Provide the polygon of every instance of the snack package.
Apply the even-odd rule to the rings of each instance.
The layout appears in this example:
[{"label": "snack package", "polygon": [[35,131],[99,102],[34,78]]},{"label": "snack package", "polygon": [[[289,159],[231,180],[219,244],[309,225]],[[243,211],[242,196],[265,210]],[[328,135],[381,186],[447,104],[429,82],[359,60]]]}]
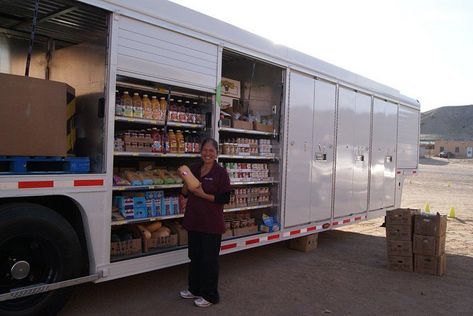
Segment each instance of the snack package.
[{"label": "snack package", "polygon": [[192,191],[198,188],[201,184],[199,180],[193,175],[190,169],[186,165],[182,165],[178,170],[179,175],[184,181],[187,185],[190,191]]}]

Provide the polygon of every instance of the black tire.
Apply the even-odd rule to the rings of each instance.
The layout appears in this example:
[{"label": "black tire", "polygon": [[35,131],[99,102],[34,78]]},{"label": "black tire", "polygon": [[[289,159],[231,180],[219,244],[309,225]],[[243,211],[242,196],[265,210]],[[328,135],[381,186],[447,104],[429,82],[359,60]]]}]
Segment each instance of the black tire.
[{"label": "black tire", "polygon": [[[34,285],[40,283],[52,283],[73,278],[80,276],[81,266],[81,249],[80,242],[72,226],[62,217],[51,209],[39,205],[27,203],[0,205],[0,294],[7,293],[11,288],[15,288]],[[60,290],[52,291],[7,301],[0,302],[0,315],[15,316],[38,315],[55,315],[65,304],[72,288],[66,288]],[[28,276],[14,279],[11,273],[13,264],[20,260],[28,262],[30,266]]]}]

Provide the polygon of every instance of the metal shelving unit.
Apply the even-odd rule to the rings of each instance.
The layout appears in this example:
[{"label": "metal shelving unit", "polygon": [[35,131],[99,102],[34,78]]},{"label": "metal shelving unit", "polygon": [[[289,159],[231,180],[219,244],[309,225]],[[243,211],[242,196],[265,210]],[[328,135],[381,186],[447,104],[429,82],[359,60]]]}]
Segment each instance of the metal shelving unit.
[{"label": "metal shelving unit", "polygon": [[275,205],[271,204],[264,204],[266,205],[249,206],[233,208],[230,208],[224,209],[224,213],[233,212],[243,211],[250,210],[260,209],[272,207]]},{"label": "metal shelving unit", "polygon": [[[136,123],[140,124],[156,126],[164,126],[166,122],[155,120],[129,117],[119,116],[115,116],[115,121],[118,122]],[[190,123],[176,122],[168,121],[166,126],[173,127],[181,128],[198,129],[204,129],[206,125],[202,124],[196,124]]]},{"label": "metal shelving unit", "polygon": [[245,185],[251,185],[268,184],[276,184],[277,182],[273,180],[270,180],[266,181],[236,181],[232,182],[231,180],[230,184],[234,186]]},{"label": "metal shelving unit", "polygon": [[252,130],[239,129],[235,128],[226,127],[222,127],[218,130],[221,132],[234,133],[245,134],[256,135],[273,136],[277,136],[277,133],[260,131]]},{"label": "metal shelving unit", "polygon": [[112,226],[116,226],[130,224],[144,223],[148,222],[165,220],[172,219],[181,218],[185,215],[183,214],[178,214],[174,215],[164,216],[135,219],[112,220],[111,224]]},{"label": "metal shelving unit", "polygon": [[114,156],[131,157],[153,157],[174,158],[191,158],[200,157],[200,154],[196,153],[196,154],[183,153],[185,154],[167,153],[163,153],[143,152],[114,152]]},{"label": "metal shelving unit", "polygon": [[130,186],[115,186],[113,187],[113,191],[133,191],[146,190],[167,189],[180,188],[184,185],[182,184],[165,184],[161,185],[150,185]]},{"label": "metal shelving unit", "polygon": [[275,156],[250,156],[232,155],[219,155],[218,158],[221,159],[229,159],[248,160],[278,160],[279,158]]}]

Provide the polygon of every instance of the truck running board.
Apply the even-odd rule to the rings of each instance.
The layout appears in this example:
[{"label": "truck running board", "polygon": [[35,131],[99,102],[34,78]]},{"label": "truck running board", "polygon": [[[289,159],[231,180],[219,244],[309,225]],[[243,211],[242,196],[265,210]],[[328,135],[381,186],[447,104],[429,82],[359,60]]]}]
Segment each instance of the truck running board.
[{"label": "truck running board", "polygon": [[55,283],[47,284],[41,283],[37,285],[13,289],[8,293],[0,294],[0,302],[32,295],[54,290],[71,286],[94,281],[102,277],[102,272],[100,272],[95,274],[83,277],[67,280]]}]

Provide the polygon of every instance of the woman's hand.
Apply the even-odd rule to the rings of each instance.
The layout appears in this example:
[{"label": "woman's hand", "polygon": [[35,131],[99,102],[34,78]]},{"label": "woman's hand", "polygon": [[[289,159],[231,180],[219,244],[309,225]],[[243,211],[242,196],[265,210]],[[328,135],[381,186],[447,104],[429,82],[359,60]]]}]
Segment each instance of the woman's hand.
[{"label": "woman's hand", "polygon": [[215,195],[207,194],[203,189],[201,184],[199,187],[191,191],[194,195],[201,198],[211,202],[214,202],[215,197],[213,196]]}]

